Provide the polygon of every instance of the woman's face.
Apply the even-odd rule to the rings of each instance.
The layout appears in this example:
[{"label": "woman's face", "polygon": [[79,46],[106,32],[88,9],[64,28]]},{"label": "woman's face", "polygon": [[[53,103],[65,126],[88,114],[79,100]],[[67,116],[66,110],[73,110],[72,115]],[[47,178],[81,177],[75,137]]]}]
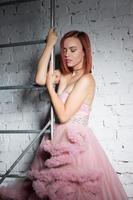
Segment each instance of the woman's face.
[{"label": "woman's face", "polygon": [[64,55],[67,66],[70,67],[77,69],[83,67],[84,55],[84,53],[82,45],[79,39],[75,37],[70,37],[66,39],[65,38],[64,45]]}]

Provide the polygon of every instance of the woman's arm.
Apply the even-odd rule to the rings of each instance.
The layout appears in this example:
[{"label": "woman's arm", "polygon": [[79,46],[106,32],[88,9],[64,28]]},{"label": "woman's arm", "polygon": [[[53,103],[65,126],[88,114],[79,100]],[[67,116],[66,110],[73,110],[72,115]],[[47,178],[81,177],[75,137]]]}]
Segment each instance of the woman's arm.
[{"label": "woman's arm", "polygon": [[48,66],[51,54],[53,48],[56,43],[57,39],[57,35],[53,28],[51,28],[48,34],[47,41],[46,45],[41,56],[39,60],[36,74],[35,78],[35,82],[40,85],[45,85],[46,81],[47,71]]},{"label": "woman's arm", "polygon": [[92,97],[94,94],[95,86],[95,82],[92,76],[93,75],[85,74],[76,84],[73,90],[69,96],[65,103],[64,104],[58,96],[53,87],[48,87],[49,93],[50,94],[52,103],[54,107],[56,113],[61,123],[64,123],[68,121],[78,110],[83,103],[87,96],[89,96],[88,100],[88,104],[90,100],[90,104],[92,101]]}]

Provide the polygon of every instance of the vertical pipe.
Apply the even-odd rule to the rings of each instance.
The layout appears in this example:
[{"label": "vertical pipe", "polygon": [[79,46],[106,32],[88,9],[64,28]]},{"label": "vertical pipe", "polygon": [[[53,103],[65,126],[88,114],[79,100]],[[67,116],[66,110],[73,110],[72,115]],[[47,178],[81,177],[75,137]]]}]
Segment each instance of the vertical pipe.
[{"label": "vertical pipe", "polygon": [[[55,0],[50,0],[50,25],[51,29],[53,27],[55,27]],[[54,127],[53,129],[54,123],[54,115],[53,108],[51,105],[51,139],[53,139],[53,131]],[[54,47],[51,53],[51,57],[50,64],[52,67],[52,74],[54,71],[55,64],[54,55]]]},{"label": "vertical pipe", "polygon": [[51,1],[50,10],[51,10],[50,17],[50,26],[53,27],[55,26],[55,0],[49,0]]}]

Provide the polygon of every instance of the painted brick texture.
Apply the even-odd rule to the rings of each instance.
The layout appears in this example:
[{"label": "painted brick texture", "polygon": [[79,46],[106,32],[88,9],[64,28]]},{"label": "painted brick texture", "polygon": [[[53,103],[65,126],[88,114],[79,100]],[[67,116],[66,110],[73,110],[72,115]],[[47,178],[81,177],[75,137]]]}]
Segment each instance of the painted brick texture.
[{"label": "painted brick texture", "polygon": [[[96,81],[96,93],[88,126],[89,125],[95,133],[106,152],[111,162],[118,174],[128,195],[129,199],[133,199],[133,147],[132,143],[133,139],[133,51],[133,1],[129,0],[78,0],[56,0],[55,17],[56,26],[59,37],[69,30],[76,29],[85,31],[89,34],[92,46],[93,64],[93,74]],[[29,41],[43,40],[45,38],[50,25],[50,1],[44,0],[38,0],[36,1],[4,6],[0,7],[0,44],[5,44]],[[47,94],[42,90],[22,90],[0,91],[0,130],[29,129],[42,129],[49,109],[49,99]],[[38,59],[45,44],[35,44],[33,45],[17,46],[4,48],[0,48],[0,85],[13,85],[22,84],[27,85],[33,83]],[[3,173],[12,163],[35,136],[35,134],[0,134],[0,173]],[[36,144],[15,168],[14,173],[26,171],[36,148]],[[59,52],[59,40],[55,50],[57,55]]]}]

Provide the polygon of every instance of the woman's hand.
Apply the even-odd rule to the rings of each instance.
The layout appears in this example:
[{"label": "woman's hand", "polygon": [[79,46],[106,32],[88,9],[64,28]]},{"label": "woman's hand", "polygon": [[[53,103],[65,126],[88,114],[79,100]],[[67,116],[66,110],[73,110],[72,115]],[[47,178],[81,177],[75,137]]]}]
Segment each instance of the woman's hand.
[{"label": "woman's hand", "polygon": [[47,38],[47,42],[48,46],[50,43],[53,47],[56,43],[58,38],[57,34],[55,30],[55,28],[51,28],[48,33]]}]

